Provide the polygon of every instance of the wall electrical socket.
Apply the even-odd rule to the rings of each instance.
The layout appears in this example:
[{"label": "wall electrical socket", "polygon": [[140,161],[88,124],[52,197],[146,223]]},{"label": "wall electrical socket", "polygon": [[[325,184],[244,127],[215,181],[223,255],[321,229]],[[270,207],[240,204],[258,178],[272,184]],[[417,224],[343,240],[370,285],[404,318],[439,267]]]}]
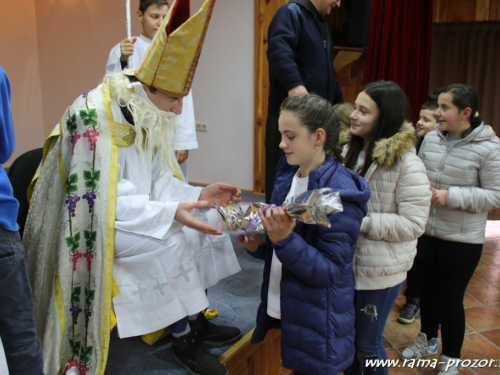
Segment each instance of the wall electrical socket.
[{"label": "wall electrical socket", "polygon": [[203,132],[207,132],[207,123],[200,122],[196,122],[196,131]]}]

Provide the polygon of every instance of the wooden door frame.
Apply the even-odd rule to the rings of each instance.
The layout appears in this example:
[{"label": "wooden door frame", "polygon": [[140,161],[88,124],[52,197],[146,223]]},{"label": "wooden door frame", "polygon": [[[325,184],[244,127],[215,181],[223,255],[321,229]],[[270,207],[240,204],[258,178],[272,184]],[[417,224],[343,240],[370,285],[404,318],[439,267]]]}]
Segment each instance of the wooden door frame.
[{"label": "wooden door frame", "polygon": [[254,67],[254,168],[254,174],[253,178],[254,182],[254,193],[261,194],[265,194],[265,146],[264,148],[267,114],[267,105],[269,90],[269,71],[266,53],[267,49],[267,30],[272,19],[278,8],[288,2],[288,0],[255,0],[255,10]]}]

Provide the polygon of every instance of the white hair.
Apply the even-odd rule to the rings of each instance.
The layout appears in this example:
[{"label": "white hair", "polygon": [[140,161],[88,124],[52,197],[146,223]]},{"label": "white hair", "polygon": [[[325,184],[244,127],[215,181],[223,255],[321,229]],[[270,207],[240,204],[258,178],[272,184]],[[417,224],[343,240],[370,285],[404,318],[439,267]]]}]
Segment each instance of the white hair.
[{"label": "white hair", "polygon": [[177,115],[172,112],[165,112],[152,105],[146,100],[139,96],[131,85],[128,77],[121,73],[116,73],[111,75],[106,76],[105,80],[109,80],[111,93],[111,97],[117,100],[120,106],[127,108],[133,118],[136,134],[135,141],[135,145],[139,153],[147,153],[151,162],[155,155],[159,154],[160,162],[162,168],[174,172],[179,168],[173,148],[172,137],[174,132],[177,127]]}]

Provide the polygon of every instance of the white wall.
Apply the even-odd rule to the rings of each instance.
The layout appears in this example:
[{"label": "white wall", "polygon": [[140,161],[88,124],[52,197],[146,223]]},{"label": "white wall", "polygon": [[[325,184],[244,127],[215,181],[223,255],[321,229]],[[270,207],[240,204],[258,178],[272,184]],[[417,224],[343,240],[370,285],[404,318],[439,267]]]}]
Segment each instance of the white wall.
[{"label": "white wall", "polygon": [[[125,0],[17,0],[13,1],[3,1],[0,13],[0,62],[11,78],[13,96],[12,103],[17,139],[16,156],[33,148],[42,146],[45,138],[75,98],[83,92],[96,86],[103,78],[108,55],[111,48],[125,36]],[[191,151],[189,159],[189,179],[194,182],[207,183],[219,181],[231,183],[245,189],[253,190],[253,148],[254,2],[250,0],[217,0],[214,9],[193,85],[195,112],[198,121],[208,123],[208,133],[197,133],[200,146],[199,150]],[[133,34],[137,35],[141,30],[135,15],[140,0],[131,0]],[[191,0],[191,10],[194,14],[202,6],[203,0]]]},{"label": "white wall", "polygon": [[[249,0],[216,0],[211,20],[192,87],[196,120],[208,123],[208,132],[197,132],[200,149],[190,152],[188,165],[190,181],[203,182],[225,182],[234,184],[244,189],[253,190],[253,164],[254,98],[254,2]],[[192,14],[201,7],[203,0],[191,0],[191,8]]]},{"label": "white wall", "polygon": [[[105,73],[106,64],[111,48],[126,36],[125,0],[34,0],[36,12],[39,58],[41,78],[45,133],[48,134],[58,122],[66,109],[79,95],[101,83]],[[131,0],[131,6],[133,34],[137,35],[141,29],[136,17],[139,0]]]}]

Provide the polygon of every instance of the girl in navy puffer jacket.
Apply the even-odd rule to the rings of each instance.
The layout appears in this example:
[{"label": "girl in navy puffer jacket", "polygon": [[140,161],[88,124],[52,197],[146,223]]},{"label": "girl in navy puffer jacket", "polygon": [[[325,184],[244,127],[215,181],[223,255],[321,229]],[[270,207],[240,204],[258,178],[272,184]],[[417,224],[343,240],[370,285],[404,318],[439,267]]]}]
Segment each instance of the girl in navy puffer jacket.
[{"label": "girl in navy puffer jacket", "polygon": [[339,192],[343,206],[343,212],[329,215],[330,227],[298,223],[286,214],[281,207],[267,209],[265,216],[261,211],[261,218],[267,232],[265,241],[260,237],[250,236],[247,243],[242,236],[238,239],[252,255],[265,260],[264,277],[261,293],[261,302],[257,315],[257,323],[252,342],[263,341],[269,328],[282,328],[281,350],[283,366],[294,370],[296,374],[327,375],[340,373],[352,362],[354,353],[354,320],[352,264],[361,222],[367,211],[370,190],[367,182],[339,163],[340,155],[338,144],[340,124],[327,100],[314,95],[302,95],[288,98],[282,103],[278,129],[282,135],[280,146],[286,154],[279,164],[271,202],[279,207],[287,198],[309,190],[327,187]]}]

